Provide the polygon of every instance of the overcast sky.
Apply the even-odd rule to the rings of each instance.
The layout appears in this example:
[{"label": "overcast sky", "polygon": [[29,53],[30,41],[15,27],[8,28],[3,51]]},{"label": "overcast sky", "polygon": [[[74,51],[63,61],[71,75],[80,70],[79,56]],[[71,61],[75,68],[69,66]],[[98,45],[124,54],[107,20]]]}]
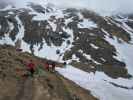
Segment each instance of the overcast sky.
[{"label": "overcast sky", "polygon": [[[9,0],[11,2],[13,2],[20,7],[24,6],[25,4],[25,2],[29,1],[33,1],[37,3],[43,4],[47,3],[44,1],[47,1],[54,4],[59,7],[67,7],[82,8],[86,8],[90,10],[94,10],[95,12],[102,13],[110,14],[115,12],[116,13],[133,13],[133,0]],[[8,0],[0,0],[1,1],[8,1]]]},{"label": "overcast sky", "polygon": [[68,6],[73,7],[80,8],[78,7],[84,8],[91,9],[97,12],[101,13],[105,12],[103,13],[110,13],[115,12],[119,13],[117,12],[126,13],[132,13],[133,11],[133,0],[50,0],[51,2],[54,1],[55,4],[64,7],[62,6],[70,7]]}]

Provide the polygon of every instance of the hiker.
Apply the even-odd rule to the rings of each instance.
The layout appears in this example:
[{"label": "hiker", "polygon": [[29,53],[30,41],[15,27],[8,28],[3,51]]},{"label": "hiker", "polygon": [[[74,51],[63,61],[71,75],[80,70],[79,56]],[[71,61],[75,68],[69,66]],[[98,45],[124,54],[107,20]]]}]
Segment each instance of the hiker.
[{"label": "hiker", "polygon": [[44,65],[45,68],[48,72],[49,70],[49,63],[47,61]]},{"label": "hiker", "polygon": [[33,78],[33,75],[35,71],[35,65],[31,59],[30,61],[27,65],[27,68]]},{"label": "hiker", "polygon": [[55,68],[56,66],[54,61],[51,65],[52,72],[53,71],[55,71]]},{"label": "hiker", "polygon": [[20,48],[16,48],[16,51],[20,52],[24,51]]},{"label": "hiker", "polygon": [[66,61],[65,63],[64,61],[63,66],[66,67],[67,65]]}]

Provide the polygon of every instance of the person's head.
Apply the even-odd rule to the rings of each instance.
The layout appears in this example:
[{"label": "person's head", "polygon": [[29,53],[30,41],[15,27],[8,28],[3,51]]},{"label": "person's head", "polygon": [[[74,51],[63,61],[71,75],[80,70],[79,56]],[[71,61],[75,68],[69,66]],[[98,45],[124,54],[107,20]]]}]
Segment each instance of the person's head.
[{"label": "person's head", "polygon": [[53,65],[55,65],[55,62],[52,62]]},{"label": "person's head", "polygon": [[63,65],[66,65],[68,63],[64,62]]}]

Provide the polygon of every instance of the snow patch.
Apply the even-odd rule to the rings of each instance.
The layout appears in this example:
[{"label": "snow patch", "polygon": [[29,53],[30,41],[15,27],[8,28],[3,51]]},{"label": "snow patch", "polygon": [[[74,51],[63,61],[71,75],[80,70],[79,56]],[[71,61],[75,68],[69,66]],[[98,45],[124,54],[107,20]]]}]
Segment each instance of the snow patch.
[{"label": "snow patch", "polygon": [[17,21],[18,26],[19,30],[19,32],[17,34],[15,42],[18,40],[22,40],[24,36],[25,30],[24,26],[22,22],[17,15],[15,18]]},{"label": "snow patch", "polygon": [[[88,73],[81,70],[73,67],[69,65],[67,67],[63,68],[58,68],[57,66],[56,71],[57,71],[66,78],[74,82],[78,85],[90,91],[91,91],[92,95],[93,95],[101,100],[131,100],[132,97],[133,99],[133,89],[128,90],[123,88],[113,86],[113,85],[109,83],[110,82],[114,82],[124,86],[132,87],[133,85],[133,79],[130,80],[126,79],[118,78],[120,79],[113,79],[104,74],[105,73],[100,72],[96,72],[95,74],[91,72],[92,73]],[[109,82],[107,82],[108,80]]]},{"label": "snow patch", "polygon": [[0,31],[2,27],[0,24]]},{"label": "snow patch", "polygon": [[[31,15],[35,15],[32,20],[40,21],[45,20],[49,20],[52,15],[54,15],[56,19],[61,18],[65,17],[64,16],[63,12],[61,11],[64,9],[60,9],[52,7],[52,10],[49,12],[42,13],[38,13],[38,12],[31,8],[28,9],[32,10],[28,13]],[[48,9],[46,5],[44,8],[47,9]]]},{"label": "snow patch", "polygon": [[97,25],[92,21],[87,19],[83,19],[83,22],[78,23],[78,27],[81,28],[97,28]]},{"label": "snow patch", "polygon": [[9,34],[5,34],[5,36],[0,39],[0,44],[2,45],[6,44],[15,46],[15,44],[11,39],[9,36]]},{"label": "snow patch", "polygon": [[72,56],[72,60],[79,62],[80,62],[80,58],[78,58],[74,53]]},{"label": "snow patch", "polygon": [[31,53],[30,49],[30,45],[26,43],[26,42],[22,40],[21,43],[21,47],[20,48],[24,51],[22,52],[27,52]]},{"label": "snow patch", "polygon": [[94,49],[98,49],[99,47],[94,44],[90,43],[90,44]]}]

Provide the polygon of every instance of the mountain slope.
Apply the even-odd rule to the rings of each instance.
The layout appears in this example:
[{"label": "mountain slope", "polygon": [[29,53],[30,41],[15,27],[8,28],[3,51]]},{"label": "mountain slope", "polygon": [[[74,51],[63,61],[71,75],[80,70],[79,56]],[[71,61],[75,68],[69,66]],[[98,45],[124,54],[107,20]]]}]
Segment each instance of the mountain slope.
[{"label": "mountain slope", "polygon": [[[38,67],[39,67],[40,62],[42,62],[41,60],[45,61],[45,59],[41,59],[27,53],[21,53],[16,51],[13,47],[9,46],[0,46],[0,54],[1,52],[0,59],[0,100],[43,100],[41,99],[50,100],[75,100],[75,98],[78,98],[78,100],[96,100],[89,92],[83,89],[82,89],[73,83],[65,79],[58,74],[56,73],[51,73],[45,70],[43,70],[43,73],[45,74],[36,74],[33,78],[29,77],[25,78],[21,76],[25,73],[26,73],[26,68],[23,63],[23,61],[25,61],[31,59],[35,62],[37,68]],[[21,71],[19,73],[17,69],[21,69]],[[42,68],[44,67],[42,66],[41,66]]]}]

